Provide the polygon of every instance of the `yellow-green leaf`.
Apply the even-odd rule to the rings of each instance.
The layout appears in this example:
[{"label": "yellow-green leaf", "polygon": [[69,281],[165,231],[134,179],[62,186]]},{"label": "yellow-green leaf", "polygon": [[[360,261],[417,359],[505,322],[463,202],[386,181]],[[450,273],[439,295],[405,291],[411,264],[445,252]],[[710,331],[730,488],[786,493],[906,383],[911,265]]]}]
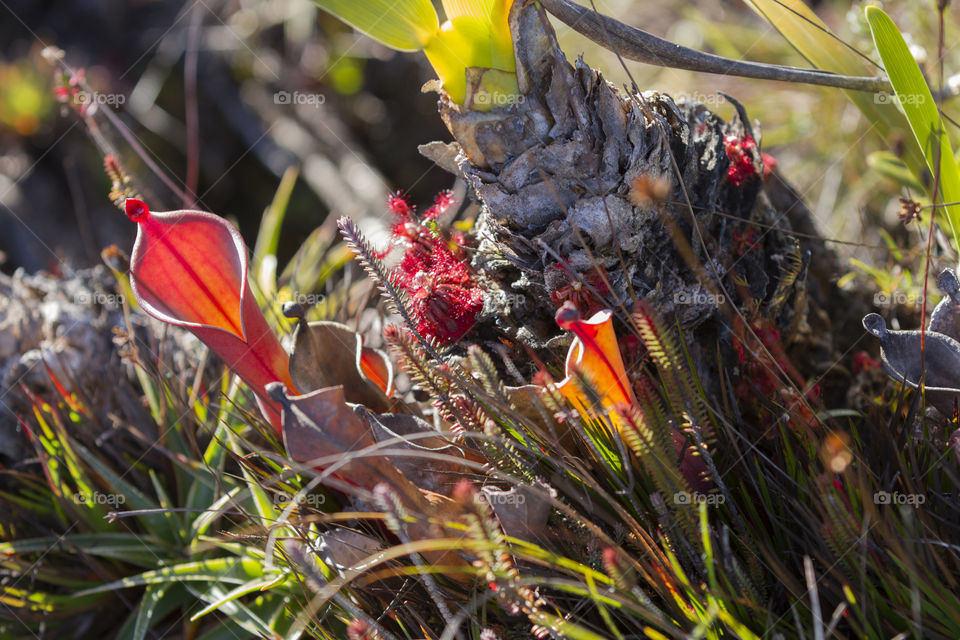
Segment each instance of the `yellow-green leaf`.
[{"label": "yellow-green leaf", "polygon": [[191,581],[208,582],[218,584],[243,584],[254,578],[259,578],[264,576],[261,561],[248,557],[242,558],[221,558],[177,564],[146,572],[77,592],[74,596],[81,596],[147,585]]},{"label": "yellow-green leaf", "polygon": [[256,293],[263,308],[264,302],[273,300],[277,293],[276,270],[276,255],[282,223],[285,217],[290,198],[298,176],[297,167],[289,167],[284,174],[271,203],[262,217],[251,261],[251,268],[258,286]]},{"label": "yellow-green leaf", "polygon": [[438,17],[430,0],[315,0],[319,6],[356,29],[387,46],[400,51],[419,51],[437,31],[439,27]]},{"label": "yellow-green leaf", "polygon": [[[508,21],[511,0],[443,0],[443,5],[447,20],[451,22],[457,31],[461,29],[458,22],[465,18],[475,21],[484,27],[486,44],[489,48],[491,56],[490,67],[506,71],[515,71],[515,61]],[[472,62],[464,66],[483,66]]]},{"label": "yellow-green leaf", "polygon": [[[442,0],[442,3],[447,21],[464,16],[471,16],[481,19],[486,19],[491,15],[495,4],[498,4],[498,0]],[[500,4],[504,4],[501,0]]]},{"label": "yellow-green leaf", "polygon": [[[464,104],[467,96],[467,68],[492,69],[508,72],[515,72],[515,62],[510,35],[495,32],[489,18],[484,19],[471,16],[461,16],[443,24],[436,36],[427,43],[424,50],[450,99],[459,104]],[[514,78],[513,87],[508,87],[509,95],[501,97],[504,104],[511,101],[518,91]],[[479,103],[475,108],[486,110],[496,105]]]},{"label": "yellow-green leaf", "polygon": [[[936,175],[938,164],[940,190],[944,202],[960,202],[960,176],[942,118],[924,77],[900,32],[887,14],[877,7],[867,7],[866,14],[877,49],[880,54],[895,93],[890,96],[890,101],[902,110],[922,151],[931,174]],[[960,205],[945,206],[946,218],[956,243],[960,246]]]}]

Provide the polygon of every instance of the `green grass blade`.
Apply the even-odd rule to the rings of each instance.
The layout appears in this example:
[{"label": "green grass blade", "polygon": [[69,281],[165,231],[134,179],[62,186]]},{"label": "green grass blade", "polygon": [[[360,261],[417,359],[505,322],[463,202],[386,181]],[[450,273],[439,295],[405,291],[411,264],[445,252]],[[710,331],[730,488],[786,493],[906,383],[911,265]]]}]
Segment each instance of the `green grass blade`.
[{"label": "green grass blade", "polygon": [[225,599],[226,593],[219,584],[214,584],[205,589],[186,585],[197,599],[203,602],[219,601],[221,613],[254,637],[277,637],[276,631],[278,626],[287,626],[290,622],[286,619],[279,621],[280,613],[287,608],[287,604],[282,598],[262,597],[253,600],[249,606],[237,599]]},{"label": "green grass blade", "polygon": [[[275,506],[272,495],[265,490],[259,480],[251,474],[248,468],[244,465],[241,470],[252,500],[259,526],[268,531],[278,522],[281,512]],[[228,434],[229,445],[238,456],[242,456],[242,448],[236,435],[232,433]]]},{"label": "green grass blade", "polygon": [[[82,597],[78,594],[68,595],[54,594],[33,590],[20,589],[9,586],[0,586],[0,606],[13,611],[20,611],[20,615],[39,613],[47,615],[68,615],[86,610],[101,601],[102,597],[95,594],[88,594]],[[6,638],[11,636],[0,636]]]},{"label": "green grass blade", "polygon": [[53,550],[81,553],[106,558],[112,558],[140,566],[156,566],[157,559],[169,551],[154,538],[146,535],[123,533],[97,533],[93,534],[68,535],[62,537],[50,536],[17,540],[0,543],[0,556],[12,556],[33,553],[47,553]]},{"label": "green grass blade", "polygon": [[[219,420],[216,429],[204,452],[202,460],[196,469],[192,470],[194,479],[187,493],[185,505],[188,510],[186,518],[190,525],[189,540],[195,540],[197,536],[205,532],[205,528],[201,531],[196,522],[204,517],[208,509],[212,509],[211,504],[215,502],[219,503],[223,499],[215,497],[218,489],[218,477],[223,481],[228,480],[223,474],[226,457],[226,449],[223,445],[226,432],[229,428],[225,422]],[[232,491],[228,485],[219,489],[226,492]]]},{"label": "green grass blade", "polygon": [[145,640],[153,621],[153,615],[158,604],[172,586],[175,586],[171,583],[150,585],[146,588],[138,606],[132,636],[133,640]]},{"label": "green grass blade", "polygon": [[[895,92],[893,101],[900,105],[916,140],[922,150],[930,172],[935,176],[939,162],[940,188],[944,202],[960,202],[960,176],[941,116],[925,79],[900,32],[887,14],[877,7],[867,7],[866,15],[875,42]],[[945,206],[946,218],[955,241],[960,249],[960,205]]]},{"label": "green grass blade", "polygon": [[195,621],[210,613],[219,609],[225,604],[250,593],[261,590],[278,582],[283,576],[268,576],[265,578],[259,578],[238,586],[227,592],[222,596],[190,617],[191,622]]},{"label": "green grass blade", "polygon": [[909,168],[899,157],[888,151],[878,151],[867,155],[867,163],[869,167],[881,175],[895,181],[902,187],[908,188],[918,193],[926,192],[926,187],[916,178]]},{"label": "green grass blade", "polygon": [[[164,590],[164,594],[152,605],[151,620],[156,621],[162,621],[176,609],[183,609],[193,604],[192,599],[182,584],[173,583]],[[139,605],[126,620],[115,636],[115,640],[134,640],[134,632],[140,609]]]},{"label": "green grass blade", "polygon": [[254,247],[251,261],[252,271],[259,285],[260,296],[268,300],[276,296],[277,289],[276,274],[276,255],[282,224],[285,217],[290,198],[299,173],[295,167],[291,167],[286,170],[276,191],[273,200],[263,215]]},{"label": "green grass blade", "polygon": [[81,596],[120,589],[163,583],[192,581],[233,584],[242,584],[253,578],[258,578],[264,574],[261,562],[249,557],[241,558],[222,558],[184,563],[146,572],[79,592],[75,595]]},{"label": "green grass blade", "polygon": [[199,537],[205,535],[211,526],[222,514],[222,512],[226,510],[225,505],[231,504],[236,498],[236,495],[244,489],[238,486],[226,493],[209,506],[195,518],[191,526],[190,539],[195,543],[198,541]]},{"label": "green grass blade", "polygon": [[176,507],[168,495],[155,471],[156,470],[150,469],[149,476],[161,508],[165,510],[162,514],[170,529],[176,533],[179,544],[185,542],[187,533],[175,510]]},{"label": "green grass blade", "polygon": [[[158,504],[150,499],[138,489],[126,481],[83,446],[78,443],[73,443],[77,453],[91,467],[97,469],[99,474],[112,492],[123,496],[125,508],[129,510],[155,510],[159,508]],[[176,539],[176,528],[170,526],[166,518],[161,513],[152,513],[137,517],[145,524],[144,529],[155,533],[164,532],[167,540],[172,541]]]},{"label": "green grass blade", "polygon": [[699,519],[701,538],[701,542],[703,549],[703,560],[706,568],[710,586],[714,591],[719,588],[716,571],[716,565],[714,557],[709,521],[707,515],[707,504],[701,501],[698,506],[699,508]]},{"label": "green grass blade", "polygon": [[243,626],[231,620],[226,620],[223,624],[212,629],[196,640],[236,640],[239,638],[244,638],[246,633],[250,633]]}]

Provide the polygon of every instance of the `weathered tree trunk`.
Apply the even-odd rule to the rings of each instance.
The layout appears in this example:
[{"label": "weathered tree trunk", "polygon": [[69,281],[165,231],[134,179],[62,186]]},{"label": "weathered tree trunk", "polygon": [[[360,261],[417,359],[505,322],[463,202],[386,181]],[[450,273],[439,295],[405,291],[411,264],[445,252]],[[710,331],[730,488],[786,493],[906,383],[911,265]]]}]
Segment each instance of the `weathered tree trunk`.
[{"label": "weathered tree trunk", "polygon": [[[741,106],[734,121],[725,122],[697,102],[676,102],[665,94],[624,95],[580,59],[572,67],[561,52],[544,13],[531,2],[517,0],[511,16],[522,100],[487,112],[466,111],[441,97],[440,112],[457,143],[443,150],[436,143],[423,151],[448,167],[454,150],[456,163],[484,205],[477,227],[482,241],[473,264],[506,294],[493,307],[497,328],[530,347],[540,348],[560,333],[554,321],[555,303],[579,277],[604,296],[607,305],[630,312],[635,299],[646,298],[663,319],[677,321],[701,371],[716,390],[719,370],[736,365],[730,339],[737,315],[775,327],[786,342],[803,344],[807,362],[833,362],[828,318],[820,309],[829,297],[836,260],[819,238],[808,211],[794,191],[763,163],[759,148],[743,142],[753,133]],[[729,148],[745,157],[731,170]],[[717,341],[729,348],[717,350]]]}]

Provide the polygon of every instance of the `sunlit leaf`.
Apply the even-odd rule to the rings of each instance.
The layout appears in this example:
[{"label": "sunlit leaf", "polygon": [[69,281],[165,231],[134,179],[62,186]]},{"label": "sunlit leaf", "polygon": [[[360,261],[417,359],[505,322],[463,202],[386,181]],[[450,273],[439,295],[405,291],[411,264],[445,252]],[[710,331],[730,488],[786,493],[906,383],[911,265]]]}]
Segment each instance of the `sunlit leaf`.
[{"label": "sunlit leaf", "polygon": [[[866,14],[877,47],[895,92],[889,97],[905,114],[915,138],[923,152],[928,167],[932,175],[939,175],[939,184],[943,202],[960,203],[960,175],[942,118],[925,79],[908,46],[893,21],[879,7],[867,7]],[[956,245],[960,250],[960,204],[945,206],[947,220]]]},{"label": "sunlit leaf", "polygon": [[314,0],[320,7],[339,18],[359,31],[392,48],[402,51],[419,51],[437,31],[439,24],[437,14],[430,0]]}]

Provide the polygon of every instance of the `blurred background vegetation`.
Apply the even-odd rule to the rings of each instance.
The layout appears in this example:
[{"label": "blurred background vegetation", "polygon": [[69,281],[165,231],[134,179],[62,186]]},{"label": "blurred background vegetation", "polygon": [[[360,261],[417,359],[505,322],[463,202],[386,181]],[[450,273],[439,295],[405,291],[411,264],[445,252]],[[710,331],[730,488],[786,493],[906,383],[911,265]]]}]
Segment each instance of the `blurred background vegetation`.
[{"label": "blurred background vegetation", "polygon": [[[135,231],[104,196],[110,190],[99,151],[79,117],[56,102],[53,93],[55,70],[40,54],[46,45],[62,48],[69,67],[86,69],[86,78],[96,90],[113,97],[112,107],[143,147],[176,183],[183,186],[191,154],[197,168],[196,206],[235,218],[249,242],[285,168],[298,165],[303,173],[293,195],[278,256],[282,264],[330,211],[360,218],[381,216],[384,195],[399,188],[415,202],[425,202],[454,179],[417,153],[417,144],[450,138],[436,114],[435,95],[419,91],[432,74],[423,56],[397,54],[359,35],[306,0],[254,0],[17,2],[0,6],[0,132],[0,249],[4,254],[3,269],[58,270],[95,264],[101,248],[111,243],[129,247]],[[761,125],[764,148],[778,159],[782,172],[806,198],[825,236],[853,244],[834,244],[841,253],[881,267],[891,266],[890,251],[868,249],[883,245],[879,230],[886,227],[905,249],[918,244],[897,221],[899,187],[868,168],[866,157],[886,144],[870,132],[857,108],[839,90],[701,74],[630,63],[626,66],[640,87],[700,100],[728,118],[733,108],[715,93],[720,90],[737,98]],[[741,1],[668,1],[597,0],[596,9],[683,45],[730,57],[804,66],[803,58]],[[936,15],[934,2],[880,2],[910,38],[919,59],[930,65],[936,53]],[[156,210],[181,208],[181,199],[159,181],[109,125],[99,132],[118,149],[125,167]],[[863,21],[863,2],[815,2],[816,11],[840,36],[868,55],[874,50]],[[562,46],[570,56],[580,53],[618,86],[630,82],[617,57],[556,22]],[[958,52],[947,46],[945,67],[949,76]],[[957,22],[947,19],[946,43],[953,42]],[[188,112],[197,109],[192,147]]]}]

